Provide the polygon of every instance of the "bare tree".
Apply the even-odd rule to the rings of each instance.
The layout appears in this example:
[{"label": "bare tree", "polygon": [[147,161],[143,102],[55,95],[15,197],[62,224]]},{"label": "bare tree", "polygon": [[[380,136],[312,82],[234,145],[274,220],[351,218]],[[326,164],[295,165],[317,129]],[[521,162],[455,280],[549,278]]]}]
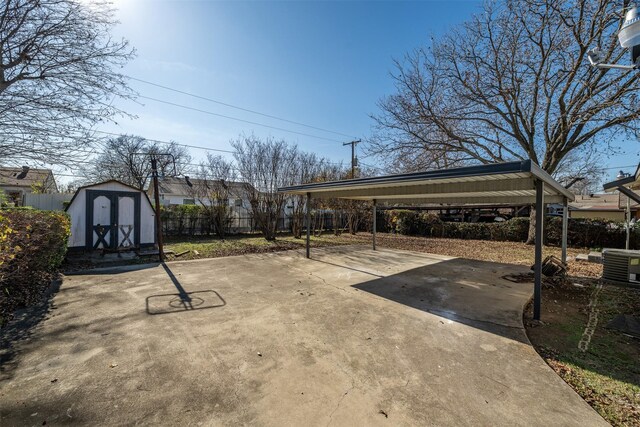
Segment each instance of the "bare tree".
[{"label": "bare tree", "polygon": [[[324,173],[326,166],[331,165],[327,158],[320,158],[313,153],[298,152],[295,162],[293,163],[292,178],[293,182],[299,184],[315,182],[321,182],[326,180]],[[292,207],[290,214],[291,226],[292,232],[295,238],[301,238],[304,226],[304,222],[306,206],[306,197],[302,195],[290,196],[290,200]]]},{"label": "bare tree", "polygon": [[250,203],[254,221],[266,240],[275,240],[276,236],[278,220],[281,217],[287,196],[277,192],[277,188],[295,184],[295,176],[292,172],[295,168],[298,152],[297,147],[288,145],[285,141],[269,138],[262,140],[252,135],[241,137],[231,143],[235,151],[234,155],[239,173],[243,181],[245,194]]},{"label": "bare tree", "polygon": [[[313,198],[311,205],[313,232],[315,236],[321,235],[324,230],[325,224],[325,213],[331,211],[333,219],[333,232],[339,235],[338,222],[339,210],[342,206],[338,206],[340,202],[336,199],[327,199]],[[334,164],[327,162],[321,166],[316,182],[334,181],[344,179],[345,175],[345,169],[342,164]],[[351,170],[347,171],[350,175]]]},{"label": "bare tree", "polygon": [[591,143],[589,145],[575,149],[566,156],[564,161],[558,167],[554,175],[559,182],[568,189],[575,194],[587,194],[596,193],[602,189],[601,185],[605,176],[604,162],[603,155]]},{"label": "bare tree", "polygon": [[[345,227],[348,232],[355,235],[360,229],[362,225],[371,222],[371,203],[367,201],[361,200],[333,199],[324,200],[324,207],[333,210],[334,234],[338,235],[342,231],[338,226],[342,226],[342,219],[345,218]],[[337,179],[352,179],[352,173],[350,168],[345,169],[341,167],[336,170],[332,173],[337,173]],[[373,169],[365,166],[359,169],[359,177],[362,178],[373,176]]]},{"label": "bare tree", "polygon": [[194,198],[203,208],[212,226],[215,233],[222,239],[226,238],[226,233],[232,219],[231,207],[229,205],[229,200],[233,197],[240,197],[237,193],[237,174],[232,163],[221,156],[208,153],[206,161],[201,164],[200,171],[198,175],[199,179],[192,184],[192,189]]},{"label": "bare tree", "polygon": [[370,151],[381,156],[393,167],[403,169],[428,169],[461,165],[531,159],[552,175],[580,164],[570,154],[590,145],[600,151],[606,150],[612,137],[635,136],[640,110],[636,99],[640,83],[637,71],[603,70],[589,67],[586,51],[599,45],[607,62],[618,62],[625,52],[619,47],[616,36],[622,21],[619,9],[629,3],[606,0],[501,0],[487,2],[482,13],[432,43],[432,47],[419,49],[407,55],[404,61],[398,62],[395,77],[397,93],[380,101],[381,114],[374,116],[378,130],[369,145]]},{"label": "bare tree", "polygon": [[187,149],[174,143],[168,144],[162,144],[151,142],[139,136],[123,135],[107,140],[102,147],[102,151],[94,158],[87,160],[86,165],[79,169],[87,182],[98,182],[111,179],[115,179],[143,190],[147,187],[151,174],[151,168],[150,155],[164,153],[172,154],[173,158],[166,156],[158,156],[157,161],[160,175],[174,175],[174,164],[173,159],[175,159],[175,172],[180,176],[191,160]]},{"label": "bare tree", "polygon": [[109,1],[84,2],[79,0],[3,0],[0,4],[0,158],[9,164],[29,161],[52,164],[70,164],[81,155],[87,156],[91,150],[82,150],[93,143],[91,128],[98,123],[110,120],[123,112],[112,103],[116,97],[132,97],[124,76],[117,71],[135,55],[126,40],[114,40],[109,34],[116,22]]}]

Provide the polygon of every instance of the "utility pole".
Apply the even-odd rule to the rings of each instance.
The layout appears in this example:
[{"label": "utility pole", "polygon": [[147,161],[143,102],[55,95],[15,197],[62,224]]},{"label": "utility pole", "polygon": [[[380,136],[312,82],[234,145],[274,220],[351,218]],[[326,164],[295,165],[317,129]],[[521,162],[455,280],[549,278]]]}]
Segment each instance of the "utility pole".
[{"label": "utility pole", "polygon": [[355,148],[357,144],[361,142],[360,138],[359,140],[355,140],[345,143],[344,142],[342,146],[351,145],[351,168],[352,174],[351,178],[356,178],[355,174],[355,170],[357,165],[357,159],[355,153]]},{"label": "utility pole", "polygon": [[163,241],[162,229],[162,225],[160,215],[161,210],[160,205],[158,179],[157,160],[155,155],[151,153],[151,163],[153,182],[154,190],[155,212],[157,243],[158,243],[159,259],[160,263],[164,262]]}]

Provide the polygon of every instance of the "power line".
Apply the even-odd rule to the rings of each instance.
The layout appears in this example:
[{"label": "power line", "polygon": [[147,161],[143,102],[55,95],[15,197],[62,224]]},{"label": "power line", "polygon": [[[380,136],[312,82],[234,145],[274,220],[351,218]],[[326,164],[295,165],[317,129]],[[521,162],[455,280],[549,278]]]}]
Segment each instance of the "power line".
[{"label": "power line", "polygon": [[245,123],[263,127],[281,131],[299,135],[317,139],[325,140],[327,141],[340,143],[343,141],[324,137],[291,130],[242,119],[217,113],[168,101],[142,95],[137,96],[141,98],[157,102],[173,106],[214,116],[220,117]]},{"label": "power line", "polygon": [[601,168],[604,170],[623,169],[626,168],[636,168],[640,165],[636,164],[634,165],[616,166],[611,167],[607,168]]},{"label": "power line", "polygon": [[[140,137],[147,141],[159,143],[164,144],[171,144],[175,145],[189,148],[205,150],[205,151],[220,152],[230,154],[235,154],[236,151],[222,149],[218,149],[207,147],[187,144],[181,143],[174,141],[169,141]],[[94,130],[94,132],[103,134],[107,135],[118,136],[122,136],[128,133],[118,133]],[[343,165],[343,162],[326,162],[324,163],[335,165]]]},{"label": "power line", "polygon": [[210,98],[194,94],[155,83],[133,77],[128,77],[132,80],[167,90],[185,95],[217,104],[258,115],[265,117],[274,119],[293,124],[324,132],[342,136],[349,138],[354,138],[354,136],[343,133],[295,121],[264,113],[220,101]]},{"label": "power line", "polygon": [[[173,144],[189,148],[198,149],[209,151],[220,152],[232,154],[236,153],[235,151],[199,146],[180,143],[173,141],[166,141],[142,137],[144,140],[154,142],[166,144]],[[123,136],[123,133],[117,133],[95,130],[94,132],[103,134],[107,135],[118,136]]]}]

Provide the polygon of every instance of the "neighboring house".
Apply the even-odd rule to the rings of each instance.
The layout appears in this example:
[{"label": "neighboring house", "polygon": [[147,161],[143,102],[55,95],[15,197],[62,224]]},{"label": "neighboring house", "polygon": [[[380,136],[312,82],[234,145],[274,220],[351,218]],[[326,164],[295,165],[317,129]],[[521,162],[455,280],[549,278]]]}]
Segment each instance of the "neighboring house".
[{"label": "neighboring house", "polygon": [[[206,183],[205,180],[190,178],[167,177],[160,178],[158,183],[160,204],[164,206],[189,205],[205,205],[209,206],[217,201],[202,196],[202,194],[198,195],[198,189],[203,187]],[[230,196],[227,202],[231,212],[232,225],[232,229],[240,231],[247,230],[251,223],[252,211],[250,202],[245,193],[245,183],[233,181],[228,183],[230,186]],[[290,216],[293,208],[293,200],[289,199],[285,201],[283,208],[283,215],[286,219]],[[150,185],[147,193],[152,201],[154,200],[154,192],[153,185]],[[283,222],[283,228],[288,228],[288,219]],[[209,184],[212,189],[216,186]]]},{"label": "neighboring house", "polygon": [[[197,189],[205,187],[206,182],[205,180],[189,178],[188,182],[186,178],[170,177],[160,178],[158,182],[160,203],[165,206],[194,204],[210,206],[214,201],[202,194],[198,195]],[[248,199],[244,195],[243,186],[246,184],[239,182],[229,182],[230,190],[230,197],[228,201],[228,206],[231,207],[233,212],[242,213],[248,213],[250,206]],[[150,184],[148,192],[150,199],[154,200],[154,187]]]},{"label": "neighboring house", "polygon": [[[569,204],[569,213],[571,218],[580,218],[603,219],[615,221],[625,221],[626,201],[627,197],[620,193],[606,193],[604,194],[576,195],[575,201]],[[631,208],[632,218],[640,218],[640,206],[636,203],[632,201]]]},{"label": "neighboring house", "polygon": [[0,167],[0,190],[4,192],[9,202],[13,203],[17,206],[23,206],[25,195],[35,193],[57,193],[58,189],[52,171],[48,169],[40,169],[24,166],[20,168],[4,167]]}]

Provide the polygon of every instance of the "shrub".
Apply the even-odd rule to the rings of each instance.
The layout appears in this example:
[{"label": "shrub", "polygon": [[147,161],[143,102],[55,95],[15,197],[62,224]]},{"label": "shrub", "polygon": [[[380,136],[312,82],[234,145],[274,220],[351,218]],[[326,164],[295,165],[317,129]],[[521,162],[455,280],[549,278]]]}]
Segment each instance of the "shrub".
[{"label": "shrub", "polygon": [[384,212],[387,219],[389,231],[407,235],[418,234],[418,212],[409,210],[389,210]]},{"label": "shrub", "polygon": [[15,309],[33,304],[39,301],[44,293],[49,287],[51,280],[65,257],[70,228],[70,221],[68,216],[63,212],[9,209],[0,211],[0,321],[7,320]]},{"label": "shrub", "polygon": [[172,205],[168,207],[161,207],[161,217],[165,233],[169,230],[173,230],[176,234],[181,235],[185,234],[190,235],[194,235],[199,221],[201,221],[205,212],[203,207],[200,205]]},{"label": "shrub", "polygon": [[[485,223],[467,223],[445,222],[441,221],[437,214],[406,210],[386,210],[384,214],[385,224],[379,225],[378,229],[409,235],[432,237],[523,242],[527,240],[529,225],[529,218],[525,217],[515,218],[503,222]],[[606,247],[615,248],[621,248],[625,247],[626,231],[624,223],[604,220],[590,219],[570,219],[568,231],[568,245],[575,247],[602,248]],[[546,244],[560,246],[562,235],[562,219],[557,217],[551,217],[546,219],[544,232]],[[640,224],[632,228],[630,247],[637,248],[640,241]]]}]

